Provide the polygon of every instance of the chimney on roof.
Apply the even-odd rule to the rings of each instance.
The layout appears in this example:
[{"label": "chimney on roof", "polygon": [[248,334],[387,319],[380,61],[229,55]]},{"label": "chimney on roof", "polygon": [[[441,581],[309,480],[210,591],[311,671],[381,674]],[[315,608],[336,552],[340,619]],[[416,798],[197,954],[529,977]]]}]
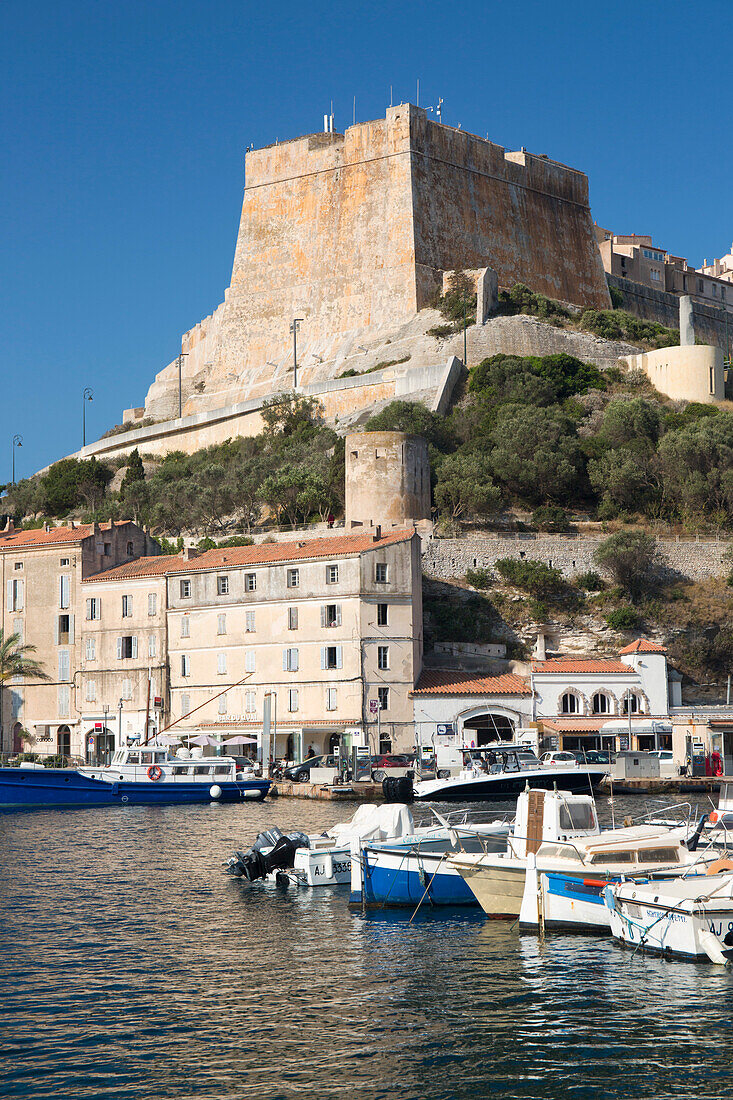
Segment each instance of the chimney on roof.
[{"label": "chimney on roof", "polygon": [[380,524],[377,524],[375,528],[374,541],[377,542],[381,539],[382,535],[382,528]]},{"label": "chimney on roof", "polygon": [[48,533],[49,532],[51,531],[51,524],[45,521],[44,526],[44,531]]},{"label": "chimney on roof", "polygon": [[100,533],[100,527],[99,522],[95,521],[92,523],[92,527],[91,534],[94,536],[98,536]]},{"label": "chimney on roof", "polygon": [[193,547],[184,547],[181,552],[182,560],[187,561],[192,560],[198,556],[198,551]]},{"label": "chimney on roof", "polygon": [[70,526],[71,530],[75,530],[75,522],[72,518],[72,520],[70,520]]},{"label": "chimney on roof", "polygon": [[5,533],[12,533],[14,530],[14,523],[12,517],[8,516],[4,529],[3,529]]},{"label": "chimney on roof", "polygon": [[538,632],[534,655],[537,660],[544,661],[546,660],[546,637],[544,632]]}]

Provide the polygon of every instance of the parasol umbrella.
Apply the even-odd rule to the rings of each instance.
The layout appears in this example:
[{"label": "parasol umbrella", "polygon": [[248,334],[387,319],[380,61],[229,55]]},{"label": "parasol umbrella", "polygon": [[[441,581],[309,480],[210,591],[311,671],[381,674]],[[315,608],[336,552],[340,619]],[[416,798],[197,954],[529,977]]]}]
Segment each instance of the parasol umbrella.
[{"label": "parasol umbrella", "polygon": [[203,734],[189,739],[191,743],[203,747],[213,746],[214,747],[218,747],[222,744],[219,739]]},{"label": "parasol umbrella", "polygon": [[241,746],[249,744],[258,744],[257,739],[243,735],[237,735],[232,737],[225,739],[224,744],[234,746]]}]

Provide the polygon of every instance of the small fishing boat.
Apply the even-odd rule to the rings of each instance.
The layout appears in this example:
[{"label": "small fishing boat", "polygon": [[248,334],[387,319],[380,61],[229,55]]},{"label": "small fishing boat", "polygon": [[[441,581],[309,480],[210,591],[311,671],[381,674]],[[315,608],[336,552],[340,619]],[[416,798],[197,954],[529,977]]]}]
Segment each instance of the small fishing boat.
[{"label": "small fishing boat", "polygon": [[448,858],[458,850],[465,852],[495,852],[505,849],[512,822],[505,815],[483,823],[468,821],[464,812],[461,821],[451,821],[438,815],[440,824],[420,831],[396,843],[392,841],[360,843],[358,850],[352,850],[352,890],[349,905],[353,908],[378,908],[415,906],[422,901],[426,906],[476,906],[476,898]]},{"label": "small fishing boat", "polygon": [[606,886],[604,894],[612,935],[623,944],[662,955],[692,960],[709,960],[719,965],[729,965],[733,960],[733,861],[722,859],[710,865],[706,875],[685,876],[668,881],[642,884],[630,880]]},{"label": "small fishing boat", "polygon": [[464,750],[463,768],[457,775],[425,780],[415,784],[413,794],[415,800],[436,802],[461,801],[511,800],[516,798],[527,788],[551,790],[558,785],[565,791],[591,793],[608,775],[608,767],[601,765],[542,765],[534,753],[524,745],[496,748]]},{"label": "small fishing boat", "polygon": [[271,786],[269,779],[244,779],[234,758],[223,756],[204,758],[200,750],[180,749],[172,756],[167,747],[155,744],[117,749],[109,766],[70,769],[46,768],[39,765],[0,768],[0,809],[17,809],[127,805],[162,805],[183,803],[227,802],[264,799]]},{"label": "small fishing boat", "polygon": [[547,882],[558,893],[549,895],[559,911],[557,921],[567,926],[587,920],[592,924],[600,911],[598,901],[604,882],[629,874],[644,874],[657,869],[681,866],[697,860],[695,853],[702,824],[694,832],[689,825],[645,823],[600,832],[593,798],[560,791],[527,790],[519,799],[514,827],[505,852],[454,855],[450,861],[467,882],[487,915],[496,918],[514,919],[520,916],[529,855],[536,855],[537,870],[551,874],[566,874],[567,880],[552,879]]},{"label": "small fishing boat", "polygon": [[294,884],[313,887],[344,884],[351,881],[351,854],[353,845],[367,839],[396,841],[402,838],[415,836],[415,828],[411,812],[407,804],[361,805],[350,822],[337,824],[321,834],[308,835],[298,830],[285,834],[276,826],[271,826],[261,832],[248,850],[234,852],[225,866],[226,873],[250,882],[274,878],[280,885]]}]

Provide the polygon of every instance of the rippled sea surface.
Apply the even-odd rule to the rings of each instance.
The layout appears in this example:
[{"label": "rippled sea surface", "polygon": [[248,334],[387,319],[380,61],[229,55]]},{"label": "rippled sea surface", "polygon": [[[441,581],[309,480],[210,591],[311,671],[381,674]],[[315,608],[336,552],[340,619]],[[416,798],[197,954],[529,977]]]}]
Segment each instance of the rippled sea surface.
[{"label": "rippled sea surface", "polygon": [[[542,941],[470,911],[405,914],[350,914],[346,889],[311,891],[245,885],[222,874],[222,864],[233,848],[246,846],[269,823],[315,831],[350,816],[355,806],[281,799],[272,804],[64,811],[0,815],[0,1097],[66,1098],[397,1097],[424,1100],[495,1097],[733,1097],[733,974],[712,965],[668,962],[625,952],[607,938],[554,936]],[[643,811],[643,802],[617,800],[617,813]]]}]

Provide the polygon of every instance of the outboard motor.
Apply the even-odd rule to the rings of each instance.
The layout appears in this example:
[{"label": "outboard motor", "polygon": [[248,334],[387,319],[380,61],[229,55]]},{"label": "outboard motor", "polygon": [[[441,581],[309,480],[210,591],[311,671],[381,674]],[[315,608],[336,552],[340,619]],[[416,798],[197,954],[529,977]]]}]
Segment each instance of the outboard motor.
[{"label": "outboard motor", "polygon": [[703,814],[692,836],[687,840],[686,845],[689,851],[694,852],[697,848],[705,825],[708,819],[708,814]]},{"label": "outboard motor", "polygon": [[311,846],[307,834],[295,831],[285,836],[278,827],[272,826],[260,833],[252,846],[245,852],[236,852],[228,861],[226,871],[236,877],[244,877],[250,882],[264,878],[273,871],[293,867],[295,851],[299,848]]}]

